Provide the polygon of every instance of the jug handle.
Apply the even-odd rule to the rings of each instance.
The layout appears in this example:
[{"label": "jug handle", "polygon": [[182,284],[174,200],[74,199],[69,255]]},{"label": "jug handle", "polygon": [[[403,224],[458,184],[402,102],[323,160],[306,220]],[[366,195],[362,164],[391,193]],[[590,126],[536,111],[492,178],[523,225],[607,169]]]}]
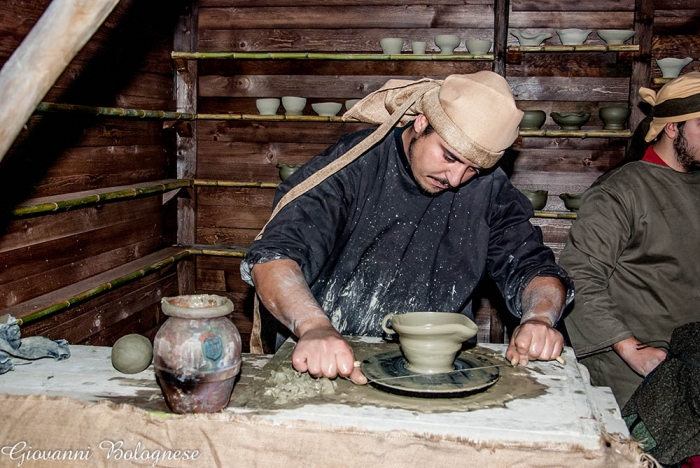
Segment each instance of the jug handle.
[{"label": "jug handle", "polygon": [[388,335],[392,335],[396,334],[395,330],[389,326],[387,325],[388,321],[392,319],[393,318],[395,314],[393,313],[388,313],[383,319],[381,324],[382,328]]}]

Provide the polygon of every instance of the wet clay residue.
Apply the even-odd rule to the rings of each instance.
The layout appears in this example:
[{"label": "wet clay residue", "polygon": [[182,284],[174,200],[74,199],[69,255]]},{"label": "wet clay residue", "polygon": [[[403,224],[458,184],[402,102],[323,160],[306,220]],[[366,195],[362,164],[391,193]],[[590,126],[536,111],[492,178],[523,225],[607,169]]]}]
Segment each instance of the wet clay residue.
[{"label": "wet clay residue", "polygon": [[[291,362],[293,343],[286,342],[278,351],[273,358],[240,393],[236,392],[230,406],[258,410],[294,409],[309,404],[343,404],[355,407],[373,406],[431,413],[457,412],[505,406],[507,402],[517,399],[531,399],[546,394],[546,386],[540,383],[525,369],[511,367],[500,353],[479,347],[468,350],[463,353],[478,354],[500,365],[500,379],[485,391],[455,398],[423,398],[390,394],[369,385],[359,386],[345,379],[340,378],[333,380],[323,378],[315,379],[306,374],[300,374],[293,370]],[[350,340],[357,360],[364,360],[376,354],[398,349],[398,343],[367,343],[356,339]]]}]

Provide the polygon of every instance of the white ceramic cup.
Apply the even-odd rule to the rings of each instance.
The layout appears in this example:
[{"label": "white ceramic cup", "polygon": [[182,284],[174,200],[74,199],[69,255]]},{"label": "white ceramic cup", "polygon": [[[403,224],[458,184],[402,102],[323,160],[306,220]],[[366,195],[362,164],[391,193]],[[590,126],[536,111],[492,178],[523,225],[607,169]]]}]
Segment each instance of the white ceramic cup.
[{"label": "white ceramic cup", "polygon": [[413,55],[414,54],[424,54],[426,53],[427,43],[423,41],[415,41],[411,43]]},{"label": "white ceramic cup", "polygon": [[380,43],[381,47],[384,54],[400,54],[403,46],[404,40],[403,38],[381,38]]},{"label": "white ceramic cup", "polygon": [[322,103],[312,103],[312,109],[320,116],[335,116],[340,111],[342,107],[342,103],[330,102],[324,102]]},{"label": "white ceramic cup", "polygon": [[306,104],[306,98],[291,96],[282,96],[282,104],[284,107],[286,115],[302,115],[304,109]]},{"label": "white ceramic cup", "polygon": [[261,116],[262,115],[275,115],[280,105],[280,99],[276,98],[262,98],[256,100],[256,106]]}]

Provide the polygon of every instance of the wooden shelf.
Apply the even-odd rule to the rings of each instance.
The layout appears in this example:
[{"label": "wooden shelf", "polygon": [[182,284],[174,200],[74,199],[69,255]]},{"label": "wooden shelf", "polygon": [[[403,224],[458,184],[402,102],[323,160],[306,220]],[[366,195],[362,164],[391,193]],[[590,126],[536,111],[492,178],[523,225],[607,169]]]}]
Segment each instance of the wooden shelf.
[{"label": "wooden shelf", "polygon": [[80,105],[42,102],[36,107],[36,112],[43,113],[67,113],[84,115],[128,118],[149,119],[174,120],[194,120],[198,114],[153,110],[148,110],[128,108],[88,106]]},{"label": "wooden shelf", "polygon": [[187,246],[177,245],[166,248],[123,265],[49,293],[5,309],[2,313],[7,313],[20,320],[20,324],[27,324],[69,308],[76,304],[93,298],[175,264],[180,261],[194,255],[222,256],[242,258],[249,249],[242,247],[234,247],[207,245],[195,245]]},{"label": "wooden shelf", "polygon": [[569,138],[630,138],[632,134],[631,130],[572,130],[550,129],[541,129],[537,130],[522,130],[519,132],[519,136],[526,137],[546,137]]},{"label": "wooden shelf", "polygon": [[245,181],[213,180],[193,179],[193,186],[204,186],[244,188],[261,188],[274,189],[280,184],[273,182],[255,182],[253,181],[249,182]]},{"label": "wooden shelf", "polygon": [[328,53],[306,52],[181,52],[173,51],[170,56],[175,60],[177,69],[182,69],[177,62],[187,60],[228,60],[232,59],[239,60],[327,60],[350,61],[494,61],[494,54],[471,54],[467,53],[449,54],[414,54],[410,53],[400,54],[365,53]]},{"label": "wooden shelf", "polygon": [[26,201],[14,208],[10,213],[17,217],[65,211],[74,208],[83,207],[109,201],[113,201],[157,194],[192,186],[192,181],[180,179],[167,179],[165,180],[153,181],[127,186],[109,187],[107,188],[32,199]]},{"label": "wooden shelf", "polygon": [[632,44],[628,45],[622,45],[556,45],[534,46],[508,46],[507,51],[511,53],[521,52],[548,53],[553,53],[588,52],[639,52],[639,45]]}]

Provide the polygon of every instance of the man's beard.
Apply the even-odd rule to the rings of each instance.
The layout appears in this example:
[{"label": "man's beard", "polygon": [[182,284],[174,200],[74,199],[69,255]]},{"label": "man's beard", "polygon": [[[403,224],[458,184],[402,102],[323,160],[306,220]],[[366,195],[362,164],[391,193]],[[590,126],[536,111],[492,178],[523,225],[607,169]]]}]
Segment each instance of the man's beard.
[{"label": "man's beard", "polygon": [[[448,186],[448,188],[437,192],[432,192],[425,188],[417,179],[414,174],[414,179],[416,182],[418,190],[424,195],[432,197],[435,197],[441,194],[445,191],[451,189],[448,181],[444,180],[436,179],[441,183]],[[426,135],[422,134],[412,138],[409,144],[407,158],[409,162],[409,165],[411,165],[413,159],[414,153],[414,148],[415,144],[419,139],[424,137]],[[413,170],[412,165],[410,170]]]},{"label": "man's beard", "polygon": [[678,137],[674,140],[673,144],[677,160],[681,166],[686,172],[690,172],[700,170],[700,162],[695,159],[694,155],[700,153],[699,148],[691,147],[684,135],[683,128],[679,129]]}]

